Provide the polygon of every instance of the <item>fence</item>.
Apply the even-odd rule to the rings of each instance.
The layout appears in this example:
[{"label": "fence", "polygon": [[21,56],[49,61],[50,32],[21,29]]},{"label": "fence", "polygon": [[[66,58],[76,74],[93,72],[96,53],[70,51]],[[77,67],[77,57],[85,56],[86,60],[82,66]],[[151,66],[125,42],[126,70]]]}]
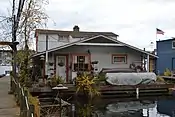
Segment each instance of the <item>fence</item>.
[{"label": "fence", "polygon": [[12,76],[11,79],[11,89],[13,93],[15,96],[15,98],[18,105],[19,103],[20,109],[20,117],[34,117],[34,105],[29,104],[28,96],[28,92],[27,90],[23,90],[25,89],[19,84],[21,83],[18,83]]}]

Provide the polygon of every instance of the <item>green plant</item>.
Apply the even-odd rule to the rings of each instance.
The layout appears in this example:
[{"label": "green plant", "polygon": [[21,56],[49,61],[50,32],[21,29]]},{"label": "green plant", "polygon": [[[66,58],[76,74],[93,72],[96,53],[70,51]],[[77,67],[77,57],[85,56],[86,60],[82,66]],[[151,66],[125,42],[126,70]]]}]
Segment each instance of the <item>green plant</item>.
[{"label": "green plant", "polygon": [[97,81],[98,83],[103,82],[105,82],[107,78],[105,75],[105,73],[101,73],[97,75]]},{"label": "green plant", "polygon": [[38,97],[33,97],[27,88],[24,88],[25,91],[27,91],[28,95],[29,104],[34,105],[34,113],[35,117],[40,117],[40,109],[39,102],[40,104]]},{"label": "green plant", "polygon": [[16,57],[17,62],[16,60],[18,71],[19,82],[20,82],[22,86],[26,86],[30,84],[31,84],[31,83],[30,79],[31,81],[30,74],[31,76],[30,71],[30,67],[32,64],[32,60],[28,58],[33,54],[33,51],[29,50],[18,50]]},{"label": "green plant", "polygon": [[164,76],[171,76],[173,74],[171,72],[167,67],[164,72]]},{"label": "green plant", "polygon": [[92,116],[93,108],[91,104],[87,104],[83,105],[81,108],[80,106],[78,113],[79,111],[78,115],[82,117],[91,117]]},{"label": "green plant", "polygon": [[100,93],[97,88],[96,84],[97,78],[92,76],[92,75],[85,73],[82,74],[78,76],[77,75],[76,82],[76,93],[81,92],[83,92],[85,96],[88,96],[93,97],[95,95],[100,95]]},{"label": "green plant", "polygon": [[63,78],[59,76],[58,77],[55,75],[48,80],[48,85],[50,85],[52,87],[57,86],[59,84],[63,84],[65,82],[61,79]]},{"label": "green plant", "polygon": [[162,77],[158,76],[156,80],[156,82],[161,82],[166,83],[166,82]]}]

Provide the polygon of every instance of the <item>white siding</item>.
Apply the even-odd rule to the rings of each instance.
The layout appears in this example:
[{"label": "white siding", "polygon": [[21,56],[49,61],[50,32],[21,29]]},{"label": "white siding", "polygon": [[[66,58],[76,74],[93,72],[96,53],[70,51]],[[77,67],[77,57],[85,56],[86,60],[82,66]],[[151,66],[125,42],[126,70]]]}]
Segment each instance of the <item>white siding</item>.
[{"label": "white siding", "polygon": [[[76,38],[66,37],[60,37],[56,34],[48,34],[48,49],[50,49],[55,48],[69,43],[73,43],[72,42],[80,40],[80,38]],[[38,45],[37,49],[38,47],[38,52],[41,52],[46,50],[46,34],[39,34],[38,37],[38,44],[37,47]]]},{"label": "white siding", "polygon": [[38,53],[39,52],[45,51],[46,47],[46,35],[44,34],[39,34],[38,37],[38,45],[36,45],[38,49]]},{"label": "white siding", "polygon": [[48,37],[48,49],[52,49],[58,47],[69,43],[69,39],[65,37],[60,37],[56,34],[51,34],[53,35],[49,34]]},{"label": "white siding", "polygon": [[[91,54],[91,60],[94,61],[99,61],[98,67],[98,71],[99,71],[103,68],[129,68],[129,67],[132,62],[139,61],[141,60],[141,53],[138,52],[125,47],[105,47],[95,46],[97,47],[91,46],[74,46],[64,49],[61,50],[55,53],[68,53],[66,54],[71,53],[87,53],[88,50],[90,50]],[[127,64],[112,64],[112,54],[127,54]]]}]

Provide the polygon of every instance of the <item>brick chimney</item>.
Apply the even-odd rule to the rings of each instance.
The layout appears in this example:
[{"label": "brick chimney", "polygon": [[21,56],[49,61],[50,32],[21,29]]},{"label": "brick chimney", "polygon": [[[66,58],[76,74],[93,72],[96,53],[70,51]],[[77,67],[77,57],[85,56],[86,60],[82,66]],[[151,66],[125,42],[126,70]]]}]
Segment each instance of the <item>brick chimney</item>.
[{"label": "brick chimney", "polygon": [[79,28],[76,24],[73,28],[73,31],[79,32]]}]

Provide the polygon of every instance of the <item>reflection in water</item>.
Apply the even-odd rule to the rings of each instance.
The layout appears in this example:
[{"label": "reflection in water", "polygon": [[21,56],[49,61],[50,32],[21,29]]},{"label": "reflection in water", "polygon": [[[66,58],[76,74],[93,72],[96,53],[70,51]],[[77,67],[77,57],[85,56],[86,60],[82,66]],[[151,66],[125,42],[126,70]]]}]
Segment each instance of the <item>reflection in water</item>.
[{"label": "reflection in water", "polygon": [[156,104],[154,103],[156,102],[150,101],[141,101],[143,102],[137,101],[131,101],[129,102],[121,102],[109,104],[107,105],[105,115],[103,116],[107,117],[120,116],[118,117],[122,116],[122,117],[124,116],[128,117],[128,116],[132,117],[136,116],[134,117],[138,117],[142,116],[142,109],[153,108],[154,108]]},{"label": "reflection in water", "polygon": [[140,101],[141,100],[136,101],[132,101],[124,102],[125,101],[119,102],[111,102],[113,103],[106,102],[102,100],[101,103],[93,103],[95,104],[90,103],[86,104],[84,103],[80,105],[80,102],[77,106],[76,114],[79,115],[76,117],[175,117],[174,115],[175,115],[174,111],[175,109],[175,100],[173,99],[168,99],[166,100],[156,100],[152,101],[148,100],[144,100]]},{"label": "reflection in water", "polygon": [[163,114],[169,115],[171,117],[175,117],[175,100],[161,100],[157,102],[157,108],[158,112],[162,113]]}]

